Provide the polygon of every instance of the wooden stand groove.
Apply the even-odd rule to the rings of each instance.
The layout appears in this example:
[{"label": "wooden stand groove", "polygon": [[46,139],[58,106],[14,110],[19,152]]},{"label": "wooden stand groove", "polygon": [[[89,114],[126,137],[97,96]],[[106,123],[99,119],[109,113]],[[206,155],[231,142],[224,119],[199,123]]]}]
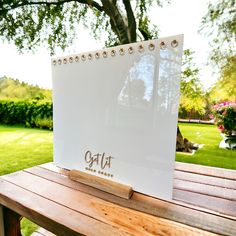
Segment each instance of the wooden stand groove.
[{"label": "wooden stand groove", "polygon": [[133,193],[132,187],[122,184],[109,180],[105,179],[92,175],[76,170],[71,170],[69,173],[69,177],[70,179],[87,185],[101,190],[107,192],[125,199],[130,199]]}]

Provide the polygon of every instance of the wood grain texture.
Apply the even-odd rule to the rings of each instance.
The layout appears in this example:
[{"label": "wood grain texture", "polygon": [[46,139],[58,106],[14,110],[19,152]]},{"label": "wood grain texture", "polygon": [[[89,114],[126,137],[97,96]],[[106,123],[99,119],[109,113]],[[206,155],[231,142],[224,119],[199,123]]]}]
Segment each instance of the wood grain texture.
[{"label": "wood grain texture", "polygon": [[174,189],[178,189],[186,191],[195,192],[203,195],[207,195],[225,199],[232,200],[232,204],[235,202],[236,205],[236,190],[234,189],[223,188],[221,187],[203,184],[190,181],[175,179],[174,182]]},{"label": "wood grain texture", "polygon": [[220,178],[232,180],[236,180],[236,170],[232,170],[220,168],[205,166],[200,165],[177,162],[175,164],[175,170],[181,171],[183,172],[187,172],[199,174],[210,176],[218,177]]},{"label": "wood grain texture", "polygon": [[[113,235],[148,235],[146,236],[156,235],[214,235],[209,232],[181,224],[168,220],[146,214],[119,206],[89,195],[52,182],[27,173],[19,172],[17,176],[4,176],[5,183],[13,185],[20,190],[14,189],[18,196],[15,203],[20,201],[22,197],[17,194],[21,191],[25,191],[26,187],[31,194],[31,208],[35,213],[35,202],[33,202],[32,195],[39,197],[43,201],[47,199],[50,203],[39,209],[44,213],[35,221],[38,223],[42,217],[49,214],[54,216],[53,226],[55,229],[55,217],[57,217],[56,223],[60,226],[64,225],[64,226],[86,235]],[[89,220],[81,222],[84,224],[82,230],[78,225],[77,221],[82,221],[78,219],[75,219],[78,213],[79,216],[87,217]],[[50,206],[54,200],[59,208],[52,209]],[[101,227],[98,226],[106,225],[107,230],[101,233]],[[51,219],[44,228],[49,229],[48,227],[52,225]],[[26,199],[22,200],[27,204],[29,204],[30,200]],[[57,235],[67,235],[60,232],[60,231],[57,231]],[[74,212],[68,215],[66,209]],[[20,209],[29,211],[25,206]],[[11,191],[13,190],[12,186],[7,191]],[[14,210],[19,211],[18,207]],[[99,232],[95,228],[99,228]],[[5,186],[2,183],[0,186]],[[90,223],[92,219],[94,222]],[[0,195],[0,201],[2,199]]]},{"label": "wood grain texture", "polygon": [[183,201],[183,199],[187,199],[187,203],[190,204],[204,208],[209,208],[215,212],[221,213],[223,210],[225,214],[226,214],[230,216],[235,216],[236,210],[236,201],[234,201],[226,199],[207,195],[207,196],[200,193],[188,191],[186,191],[179,189],[175,189],[174,192],[174,196],[173,196],[175,200],[179,200]]},{"label": "wood grain texture", "polygon": [[[183,180],[191,182],[199,183],[203,184],[207,186],[215,186],[223,188],[232,189],[236,190],[236,182],[235,180],[227,179],[219,177],[203,175],[195,173],[179,171],[180,170],[175,170],[174,175],[174,179],[177,180],[175,179]],[[236,176],[236,173],[235,174]]]},{"label": "wood grain texture", "polygon": [[[227,185],[232,184],[233,187],[236,183],[236,181],[227,179],[223,179],[216,177],[201,175],[196,176],[196,174],[178,171],[178,179],[174,179],[173,199],[178,201],[179,205],[182,202],[190,204],[197,206],[204,207],[203,211],[207,209],[215,211],[219,213],[236,217],[235,205],[236,203],[236,190],[233,188],[228,188],[224,186]],[[201,198],[205,199],[205,203],[203,206],[204,201],[198,201],[200,200],[196,197],[189,198],[188,191],[197,193],[201,193]],[[186,191],[186,195],[184,194],[178,195],[174,193],[178,190],[181,190],[181,192]],[[51,170],[51,163],[43,166],[44,169],[48,167],[47,170]],[[215,181],[219,180],[218,179],[222,180],[220,184],[221,186],[216,186]],[[63,174],[68,176],[68,171],[63,169]],[[205,183],[210,177],[209,183],[205,185]],[[54,166],[52,170],[57,172]],[[195,176],[193,180],[191,179],[192,175]],[[207,202],[211,202],[211,204],[207,204]],[[50,175],[45,173],[45,176]],[[225,181],[225,184],[222,182]],[[227,204],[224,203],[227,202]]]},{"label": "wood grain texture", "polygon": [[[101,199],[64,186],[30,174],[29,173],[19,172],[17,177],[14,173],[14,175],[3,176],[2,178],[13,184],[14,184],[30,191],[49,200],[54,201],[63,206],[104,223],[132,235],[160,235],[163,230],[169,235],[177,234],[180,235],[187,235],[191,233],[192,235],[203,234],[208,234],[208,232],[174,222],[164,219],[139,212],[105,201]],[[92,227],[92,225],[87,225],[87,227]]]},{"label": "wood grain texture", "polygon": [[70,170],[68,175],[70,179],[90,186],[101,190],[126,199],[130,199],[133,193],[132,187],[125,185],[109,180],[92,175],[76,170]]},{"label": "wood grain texture", "polygon": [[117,236],[130,235],[128,233],[99,221],[93,218],[80,213],[73,210],[67,207],[62,206],[55,202],[47,199],[6,181],[0,179],[0,204],[12,209],[19,214],[24,216],[46,229],[55,234],[59,236],[67,236],[90,235],[94,236],[101,235],[119,235]]},{"label": "wood grain texture", "polygon": [[4,226],[3,211],[3,206],[0,205],[0,236],[5,236],[4,230]]},{"label": "wood grain texture", "polygon": [[134,193],[131,199],[127,200],[118,197],[104,192],[99,190],[70,180],[66,175],[68,175],[68,171],[57,167],[51,164],[47,164],[42,167],[35,167],[25,170],[27,172],[35,175],[49,180],[65,186],[100,198],[113,203],[150,214],[168,219],[182,223],[214,232],[226,235],[232,235],[236,234],[236,226],[235,222],[236,218],[229,216],[224,216],[208,210],[183,203],[178,202],[172,203],[164,201],[148,196],[135,192]]}]

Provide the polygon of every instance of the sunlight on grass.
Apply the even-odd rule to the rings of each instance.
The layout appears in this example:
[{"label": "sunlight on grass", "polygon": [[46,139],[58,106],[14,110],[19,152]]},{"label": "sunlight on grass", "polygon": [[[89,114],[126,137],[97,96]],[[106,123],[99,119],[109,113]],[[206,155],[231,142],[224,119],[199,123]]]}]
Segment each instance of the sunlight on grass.
[{"label": "sunlight on grass", "polygon": [[176,154],[176,161],[212,166],[231,169],[236,169],[236,151],[223,149],[219,149],[219,144],[222,139],[220,133],[214,125],[194,124],[186,124],[183,123],[179,124],[182,135],[191,141],[200,144],[204,144],[204,146],[197,151],[194,155],[187,155],[179,153]]},{"label": "sunlight on grass", "polygon": [[0,175],[9,173],[26,168],[48,162],[52,161],[53,153],[53,132],[45,130],[24,128],[22,127],[9,126],[5,126],[1,125],[0,128]]},{"label": "sunlight on grass", "polygon": [[[53,132],[44,130],[24,128],[19,126],[8,126],[0,125],[0,175],[7,174],[12,172],[30,167],[44,163],[52,161],[53,153]],[[23,236],[29,236],[39,227],[25,218],[23,218],[21,222],[21,227]]]}]

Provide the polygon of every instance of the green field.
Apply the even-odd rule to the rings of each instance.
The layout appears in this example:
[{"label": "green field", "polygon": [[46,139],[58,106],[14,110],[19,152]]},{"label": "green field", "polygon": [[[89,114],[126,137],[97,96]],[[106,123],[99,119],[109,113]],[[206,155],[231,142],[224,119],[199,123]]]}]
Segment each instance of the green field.
[{"label": "green field", "polygon": [[[0,125],[0,175],[3,175],[33,166],[52,161],[53,151],[53,139],[52,141],[53,134],[51,131],[47,131],[38,129],[34,129],[24,128],[20,126],[6,126]],[[23,235],[28,236],[36,230],[37,226],[24,218],[21,222],[22,231]]]},{"label": "green field", "polygon": [[204,146],[198,150],[194,155],[188,155],[180,153],[176,153],[176,161],[191,163],[204,165],[224,168],[231,169],[236,169],[236,151],[223,149],[219,149],[219,144],[222,139],[220,133],[214,125],[194,124],[187,124],[181,123],[180,126],[181,131],[184,137],[188,138],[191,141],[199,144],[203,144]]},{"label": "green field", "polygon": [[52,161],[53,153],[53,139],[52,141],[53,133],[50,131],[42,130],[38,129],[34,129],[12,126],[6,126],[0,125],[0,175],[9,173],[29,167]]},{"label": "green field", "polygon": [[[43,163],[52,161],[53,153],[53,132],[44,130],[26,128],[19,126],[10,126],[0,125],[0,175],[2,175]],[[232,169],[236,169],[236,151],[218,149],[219,143],[222,139],[216,127],[212,125],[194,124],[180,124],[180,128],[183,136],[194,142],[205,145],[197,151],[194,155],[190,155],[179,153],[176,154],[176,160],[181,162],[194,163],[204,165],[213,166]],[[23,235],[28,236],[38,227],[25,219],[21,222]]]}]

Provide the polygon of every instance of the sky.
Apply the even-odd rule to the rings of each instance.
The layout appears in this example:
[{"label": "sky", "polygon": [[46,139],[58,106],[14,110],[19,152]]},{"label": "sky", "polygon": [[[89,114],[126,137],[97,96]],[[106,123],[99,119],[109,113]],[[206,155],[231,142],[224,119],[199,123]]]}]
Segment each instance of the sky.
[{"label": "sky", "polygon": [[[184,34],[184,49],[191,48],[195,53],[195,61],[201,70],[200,75],[201,81],[205,89],[209,88],[217,78],[217,75],[212,74],[213,69],[209,66],[207,66],[208,58],[210,50],[209,45],[208,38],[198,33],[202,16],[204,16],[207,11],[207,4],[209,0],[172,0],[170,5],[165,4],[163,8],[153,8],[151,12],[151,22],[157,24],[160,30],[159,37],[165,37],[173,35]],[[0,42],[0,77],[5,76],[12,77],[31,84],[38,85],[45,88],[52,88],[51,69],[51,58],[46,48],[40,48],[34,53],[29,53],[19,54],[15,46],[12,44]],[[78,53],[100,49],[104,46],[102,42],[96,42],[87,31],[83,31],[76,43],[66,50],[64,54]],[[60,52],[56,57],[61,55]]]}]

